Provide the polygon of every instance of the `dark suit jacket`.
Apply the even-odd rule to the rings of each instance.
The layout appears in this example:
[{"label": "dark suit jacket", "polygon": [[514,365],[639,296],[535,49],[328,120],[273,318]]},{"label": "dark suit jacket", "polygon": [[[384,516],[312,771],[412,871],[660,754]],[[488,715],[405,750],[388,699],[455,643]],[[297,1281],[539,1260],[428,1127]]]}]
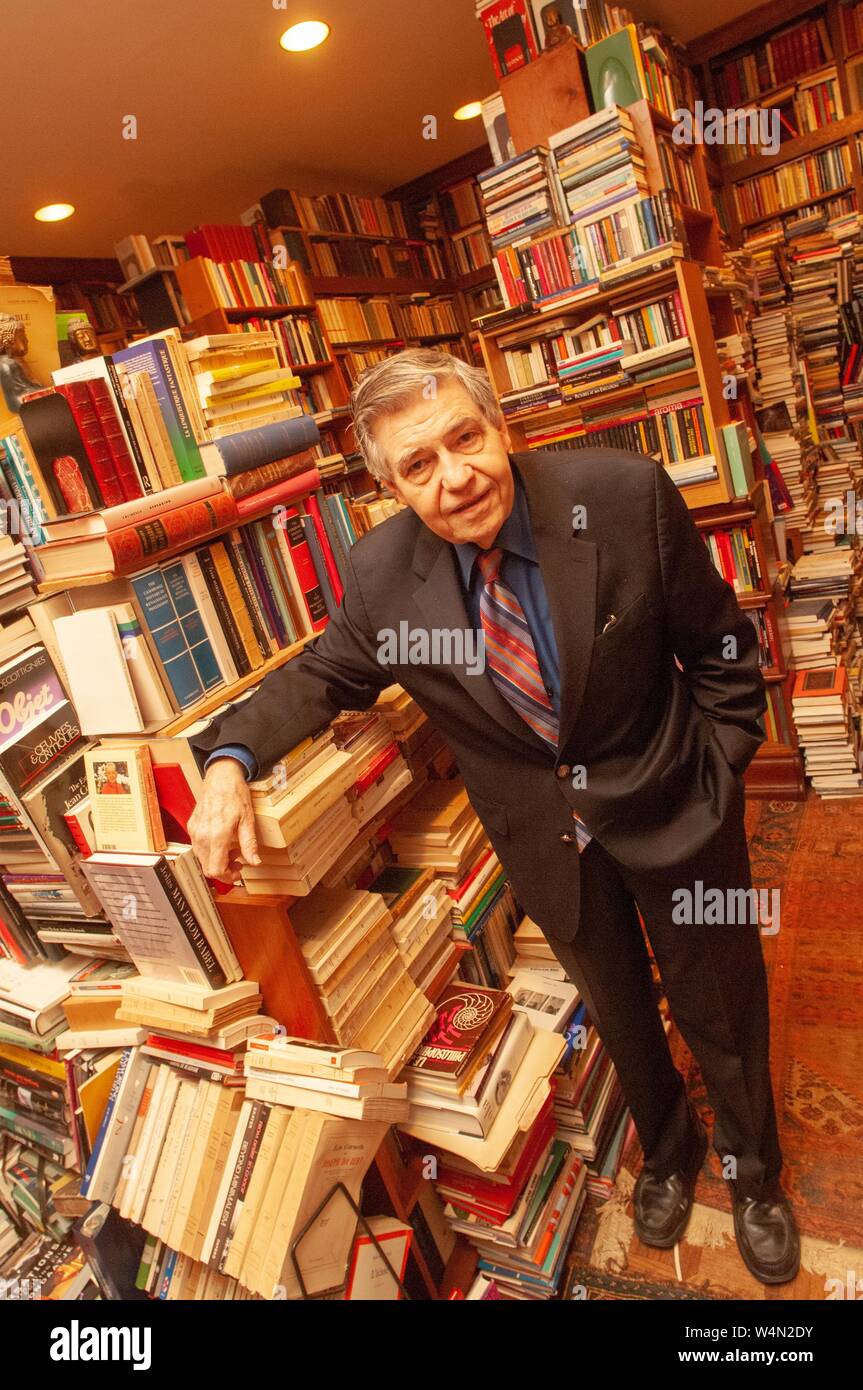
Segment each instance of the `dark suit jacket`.
[{"label": "dark suit jacket", "polygon": [[[262,770],[345,708],[368,708],[382,688],[395,681],[409,691],[446,738],[459,764],[469,796],[525,910],[545,931],[570,940],[578,922],[579,856],[572,831],[574,808],[608,852],[633,871],[670,872],[705,855],[728,817],[742,814],[742,773],[764,737],[757,722],[766,705],[754,629],[717,571],[675,485],[662,468],[639,456],[616,450],[517,453],[511,457],[525,483],[535,544],[549,599],[561,667],[561,721],[557,753],[529,728],[497,690],[490,677],[457,665],[380,665],[378,634],[385,629],[465,629],[469,626],[453,547],[406,509],[362,537],[351,551],[344,600],[336,616],[300,656],[266,678],[256,694],[191,740],[200,756],[225,743],[246,744]],[[586,527],[573,530],[574,507],[586,510]]]}]

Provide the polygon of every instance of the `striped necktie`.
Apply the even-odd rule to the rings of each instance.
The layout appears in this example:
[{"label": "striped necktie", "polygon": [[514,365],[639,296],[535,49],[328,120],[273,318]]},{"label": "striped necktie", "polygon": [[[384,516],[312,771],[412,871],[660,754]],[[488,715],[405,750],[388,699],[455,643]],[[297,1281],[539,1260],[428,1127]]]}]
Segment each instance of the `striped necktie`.
[{"label": "striped necktie", "polygon": [[[495,686],[526,722],[556,750],[559,736],[559,720],[546,690],[526,615],[516,595],[499,577],[503,551],[500,547],[476,554],[476,560],[483,578],[483,588],[480,594],[480,611],[488,669]],[[572,812],[578,850],[582,851],[592,838],[580,818]]]}]

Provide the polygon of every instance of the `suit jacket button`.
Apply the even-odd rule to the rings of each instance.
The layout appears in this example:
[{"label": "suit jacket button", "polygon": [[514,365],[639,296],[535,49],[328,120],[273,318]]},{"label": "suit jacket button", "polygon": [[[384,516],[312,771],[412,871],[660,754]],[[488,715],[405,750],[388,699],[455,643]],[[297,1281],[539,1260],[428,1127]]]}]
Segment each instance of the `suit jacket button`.
[{"label": "suit jacket button", "polygon": [[560,764],[556,770],[556,776],[561,779],[568,777],[571,772],[571,766],[564,764]]},{"label": "suit jacket button", "polygon": [[568,832],[562,832],[559,836],[560,841],[563,843],[575,843],[576,837]]}]

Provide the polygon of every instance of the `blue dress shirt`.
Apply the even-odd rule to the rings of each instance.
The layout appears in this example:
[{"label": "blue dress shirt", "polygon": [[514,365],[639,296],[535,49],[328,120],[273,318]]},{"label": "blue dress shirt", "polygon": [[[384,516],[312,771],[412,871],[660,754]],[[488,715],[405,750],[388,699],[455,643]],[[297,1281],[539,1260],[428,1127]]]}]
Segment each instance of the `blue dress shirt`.
[{"label": "blue dress shirt", "polygon": [[[560,681],[559,658],[546,591],[535,550],[525,489],[517,471],[513,468],[514,492],[513,506],[490,548],[501,547],[504,551],[499,575],[516,596],[524,611],[534,643],[544,683],[556,714],[560,718]],[[464,591],[468,617],[476,631],[481,632],[480,597],[483,585],[482,573],[474,562],[481,549],[474,541],[454,545]],[[248,781],[257,776],[257,763],[251,751],[243,745],[225,745],[213,751],[206,760],[205,770],[218,758],[231,757],[243,764]]]}]

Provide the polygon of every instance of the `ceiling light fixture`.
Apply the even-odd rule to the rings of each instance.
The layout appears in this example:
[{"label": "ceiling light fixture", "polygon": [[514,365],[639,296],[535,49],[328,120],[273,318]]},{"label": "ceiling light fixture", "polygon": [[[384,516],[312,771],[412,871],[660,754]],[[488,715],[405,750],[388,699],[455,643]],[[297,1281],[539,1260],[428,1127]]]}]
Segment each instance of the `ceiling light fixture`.
[{"label": "ceiling light fixture", "polygon": [[454,113],[454,119],[462,121],[473,119],[481,115],[482,109],[481,102],[475,101],[466,104],[458,108]]},{"label": "ceiling light fixture", "polygon": [[310,50],[319,46],[327,39],[330,33],[330,26],[322,21],[311,20],[298,23],[292,26],[281,35],[280,44],[285,50],[292,52],[302,52]]},{"label": "ceiling light fixture", "polygon": [[75,211],[74,205],[67,203],[56,203],[43,206],[34,213],[34,219],[44,222],[54,222],[63,220],[71,216]]}]

